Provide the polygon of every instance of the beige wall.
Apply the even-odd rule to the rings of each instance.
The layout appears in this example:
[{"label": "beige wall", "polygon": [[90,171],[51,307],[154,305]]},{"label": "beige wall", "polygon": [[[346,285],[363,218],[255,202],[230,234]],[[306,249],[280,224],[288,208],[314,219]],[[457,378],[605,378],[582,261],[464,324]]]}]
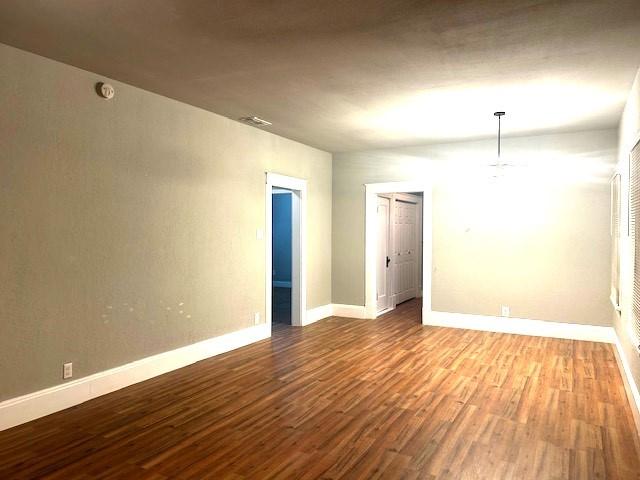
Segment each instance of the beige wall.
[{"label": "beige wall", "polygon": [[98,97],[93,89],[100,76],[0,44],[0,226],[0,400],[61,383],[62,362],[74,361],[74,379],[140,358],[253,325],[253,312],[260,312],[264,320],[264,240],[256,240],[256,229],[264,229],[264,171],[271,171],[308,179],[308,309],[331,302],[331,155],[169,99],[113,81],[117,97],[109,102]]},{"label": "beige wall", "polygon": [[609,326],[611,314],[608,301],[610,272],[609,205],[608,179],[615,163],[616,133],[613,129],[601,131],[505,139],[503,145],[507,160],[522,165],[508,172],[506,181],[492,182],[484,166],[490,163],[495,152],[495,141],[471,142],[334,155],[333,181],[333,303],[364,305],[364,183],[430,178],[435,184],[433,203],[433,310],[499,316],[502,305],[509,305],[513,317]]},{"label": "beige wall", "polygon": [[[632,321],[631,303],[633,284],[633,246],[628,236],[624,235],[627,230],[627,217],[623,213],[622,217],[621,260],[621,300],[622,314],[613,313],[613,323],[636,383],[640,386],[640,359],[637,347],[640,340],[634,339],[629,327]],[[619,135],[619,146],[618,171],[621,175],[622,195],[621,194],[622,212],[628,212],[628,177],[629,154],[634,145],[640,138],[640,70],[632,87],[621,121]]]}]

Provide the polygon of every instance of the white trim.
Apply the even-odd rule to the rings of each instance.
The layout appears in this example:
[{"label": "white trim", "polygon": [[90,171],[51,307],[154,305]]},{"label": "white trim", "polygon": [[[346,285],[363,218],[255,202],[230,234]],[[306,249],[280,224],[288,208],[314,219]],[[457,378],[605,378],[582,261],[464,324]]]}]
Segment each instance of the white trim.
[{"label": "white trim", "polygon": [[290,281],[278,281],[274,280],[273,282],[272,280],[272,286],[274,287],[291,288],[292,286],[292,282]]},{"label": "white trim", "polygon": [[350,305],[340,304],[332,304],[332,310],[333,316],[362,319],[368,318],[365,306]]},{"label": "white trim", "polygon": [[307,316],[304,325],[308,325],[318,321],[332,316],[336,316],[346,318],[363,319],[367,318],[364,306],[339,304],[338,304],[327,304],[307,310]]},{"label": "white trim", "polygon": [[427,325],[515,334],[590,341],[610,343],[615,343],[616,337],[613,327],[577,324],[549,321],[535,320],[519,318],[490,316],[432,311],[425,318],[423,313],[423,324]]},{"label": "white trim", "polygon": [[333,312],[332,304],[327,304],[307,310],[307,313],[304,325],[308,325],[328,317],[332,316]]},{"label": "white trim", "polygon": [[305,179],[287,176],[270,172],[266,172],[266,178],[267,184],[271,185],[272,187],[281,188],[289,190],[301,191],[307,189],[307,180]]},{"label": "white trim", "polygon": [[273,187],[285,188],[292,191],[292,220],[293,224],[292,235],[292,326],[302,326],[306,324],[306,302],[307,293],[306,289],[307,279],[306,273],[307,267],[307,242],[306,237],[307,225],[307,180],[268,172],[266,172],[265,199],[265,311],[266,323],[271,324],[272,255],[272,195]]},{"label": "white trim", "polygon": [[382,193],[413,193],[424,192],[426,189],[431,190],[431,185],[429,182],[421,181],[401,181],[397,182],[393,182],[373,183],[365,184],[367,191],[377,194]]},{"label": "white trim", "polygon": [[620,340],[616,334],[615,341],[615,356],[620,370],[628,400],[632,411],[637,432],[640,436],[640,393],[632,373]]},{"label": "white trim", "polygon": [[376,298],[376,225],[377,215],[376,211],[377,195],[384,193],[423,193],[423,215],[422,219],[423,235],[423,249],[422,253],[423,271],[422,289],[423,293],[423,324],[425,316],[431,312],[431,284],[432,262],[432,184],[427,181],[407,181],[403,182],[393,182],[365,184],[365,318],[376,318],[378,314]]},{"label": "white trim", "polygon": [[622,309],[620,304],[618,304],[615,298],[615,293],[614,295],[613,291],[609,299],[613,307],[616,312],[621,313]]},{"label": "white trim", "polygon": [[66,383],[4,401],[0,403],[0,431],[73,406],[131,385],[183,367],[201,360],[236,349],[267,338],[271,337],[271,324],[261,324],[241,330],[215,337],[183,347],[141,359],[127,364]]}]

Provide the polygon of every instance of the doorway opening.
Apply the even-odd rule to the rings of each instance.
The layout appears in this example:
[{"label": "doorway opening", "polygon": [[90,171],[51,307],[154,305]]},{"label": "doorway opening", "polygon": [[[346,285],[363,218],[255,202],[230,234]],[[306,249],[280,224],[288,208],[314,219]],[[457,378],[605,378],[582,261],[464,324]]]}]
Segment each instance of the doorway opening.
[{"label": "doorway opening", "polygon": [[376,224],[377,229],[376,248],[376,316],[381,315],[395,309],[398,304],[422,297],[422,268],[423,230],[422,226],[423,208],[423,192],[413,193],[382,193],[377,195]]},{"label": "doorway opening", "polygon": [[265,240],[265,313],[268,324],[300,326],[305,325],[306,315],[306,214],[307,184],[306,180],[267,172],[265,194],[265,223],[266,229]]},{"label": "doorway opening", "polygon": [[[431,312],[432,226],[432,187],[429,180],[365,184],[365,317],[373,319],[391,310],[404,301],[418,307],[417,320],[427,326]],[[399,224],[394,234],[395,222]],[[421,231],[421,239],[417,234]],[[413,297],[417,299],[408,302]]]},{"label": "doorway opening", "polygon": [[292,275],[292,231],[293,227],[292,208],[292,198],[293,194],[291,190],[273,187],[272,192],[272,289],[271,296],[272,302],[271,307],[272,323],[291,325],[292,317],[291,305]]}]

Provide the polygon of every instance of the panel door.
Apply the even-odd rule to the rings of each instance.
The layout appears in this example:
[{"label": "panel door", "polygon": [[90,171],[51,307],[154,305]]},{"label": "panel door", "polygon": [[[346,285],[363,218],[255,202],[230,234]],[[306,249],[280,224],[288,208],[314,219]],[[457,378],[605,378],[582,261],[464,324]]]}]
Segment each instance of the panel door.
[{"label": "panel door", "polygon": [[382,197],[378,197],[377,212],[377,249],[376,270],[377,292],[376,290],[377,302],[377,312],[383,311],[391,307],[391,296],[389,268],[390,253],[390,210],[391,202],[389,198]]},{"label": "panel door", "polygon": [[417,204],[400,200],[396,200],[394,206],[395,210],[394,215],[394,287],[395,303],[400,303],[417,296],[417,275],[418,269],[417,238],[416,234],[417,222]]}]

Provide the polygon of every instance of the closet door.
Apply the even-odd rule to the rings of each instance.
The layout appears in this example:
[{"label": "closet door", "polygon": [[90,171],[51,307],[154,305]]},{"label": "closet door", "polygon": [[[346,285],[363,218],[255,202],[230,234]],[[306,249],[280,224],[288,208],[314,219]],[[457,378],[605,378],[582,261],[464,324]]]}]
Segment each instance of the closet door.
[{"label": "closet door", "polygon": [[389,273],[389,266],[391,253],[390,248],[390,210],[391,202],[389,198],[382,197],[378,197],[377,214],[377,270],[376,272],[377,286],[376,296],[377,300],[377,312],[381,312],[391,308],[391,276]]},{"label": "closet door", "polygon": [[417,207],[416,203],[406,201],[396,198],[394,208],[394,277],[394,289],[395,303],[398,304],[417,296],[417,274],[418,270],[417,239]]}]

